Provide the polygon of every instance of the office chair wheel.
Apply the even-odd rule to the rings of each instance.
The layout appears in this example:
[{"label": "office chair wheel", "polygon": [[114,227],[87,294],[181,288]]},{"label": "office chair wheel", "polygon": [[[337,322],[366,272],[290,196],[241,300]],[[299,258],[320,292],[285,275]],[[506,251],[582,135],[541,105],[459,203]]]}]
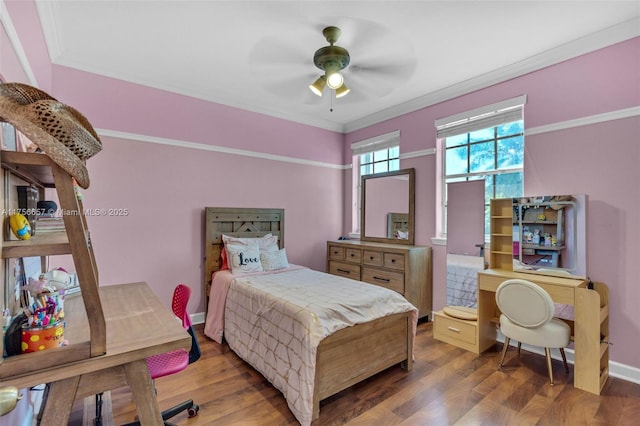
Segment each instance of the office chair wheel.
[{"label": "office chair wheel", "polygon": [[194,405],[187,410],[188,414],[188,417],[191,418],[197,416],[200,407],[196,404],[192,404]]}]

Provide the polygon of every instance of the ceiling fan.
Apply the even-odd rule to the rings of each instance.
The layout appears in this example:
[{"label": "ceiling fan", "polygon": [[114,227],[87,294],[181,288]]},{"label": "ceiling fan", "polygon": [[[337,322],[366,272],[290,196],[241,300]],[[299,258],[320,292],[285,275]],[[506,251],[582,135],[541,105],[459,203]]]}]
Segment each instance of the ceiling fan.
[{"label": "ceiling fan", "polygon": [[[323,25],[295,22],[287,26],[287,31],[276,31],[261,37],[251,51],[249,57],[250,69],[260,87],[273,95],[287,99],[300,105],[317,105],[327,98],[340,97],[345,104],[374,101],[390,94],[412,76],[416,68],[416,58],[412,41],[399,32],[378,23],[354,17],[332,17],[322,17]],[[309,43],[318,38],[323,35],[328,44],[314,51],[309,52]],[[327,97],[327,86],[333,92]],[[349,49],[335,44],[339,41]],[[328,26],[327,21],[336,25]],[[335,84],[333,78],[339,79]],[[333,74],[337,75],[328,81]]]},{"label": "ceiling fan", "polygon": [[323,34],[330,46],[322,47],[315,52],[313,59],[314,65],[325,73],[316,79],[309,87],[314,94],[321,96],[325,86],[336,91],[336,99],[345,96],[350,90],[344,82],[344,77],[340,72],[349,65],[350,59],[349,53],[345,48],[335,45],[341,33],[340,29],[334,26],[330,26],[323,29]]}]

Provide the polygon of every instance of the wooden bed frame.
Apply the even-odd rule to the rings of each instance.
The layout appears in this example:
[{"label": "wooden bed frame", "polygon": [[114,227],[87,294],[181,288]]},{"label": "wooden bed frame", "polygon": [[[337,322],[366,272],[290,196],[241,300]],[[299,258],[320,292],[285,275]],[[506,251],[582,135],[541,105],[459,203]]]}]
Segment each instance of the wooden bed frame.
[{"label": "wooden bed frame", "polygon": [[[387,316],[368,323],[360,324],[340,330],[323,340],[317,349],[315,381],[313,401],[313,420],[318,419],[320,401],[345,389],[394,365],[400,364],[403,369],[409,371],[413,369],[413,315],[409,312]],[[221,234],[241,237],[259,237],[269,233],[278,235],[280,247],[284,247],[284,209],[238,208],[225,208],[205,207],[205,256],[204,289],[207,299],[210,292],[212,274],[221,267],[220,252],[223,246]]]}]

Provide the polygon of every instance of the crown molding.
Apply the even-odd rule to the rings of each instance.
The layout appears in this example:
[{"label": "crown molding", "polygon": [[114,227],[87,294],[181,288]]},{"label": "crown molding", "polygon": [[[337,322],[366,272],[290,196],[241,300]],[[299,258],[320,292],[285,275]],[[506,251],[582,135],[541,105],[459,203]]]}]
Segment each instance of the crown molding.
[{"label": "crown molding", "polygon": [[571,128],[584,126],[609,121],[627,118],[636,116],[640,116],[640,106],[608,112],[555,123],[525,129],[525,137],[543,133],[557,131]]},{"label": "crown molding", "polygon": [[0,1],[0,22],[5,30],[11,44],[20,64],[20,65],[26,76],[29,84],[35,87],[38,87],[37,80],[28,60],[26,53],[21,43],[4,1]]},{"label": "crown molding", "polygon": [[351,167],[351,165],[338,165],[324,162],[302,159],[259,152],[218,146],[186,141],[132,133],[98,128],[96,131],[101,137],[105,137],[164,145],[190,149],[195,149],[205,151],[222,153],[278,161],[332,169],[345,170]]},{"label": "crown molding", "polygon": [[562,62],[629,39],[640,36],[640,18],[635,18],[573,41],[505,67],[489,72],[437,91],[416,98],[412,100],[378,112],[346,124],[344,132],[347,133],[367,127],[444,101],[476,91],[507,80]]},{"label": "crown molding", "polygon": [[[421,96],[355,120],[342,124],[295,112],[287,112],[274,108],[257,106],[248,100],[234,98],[230,95],[218,94],[215,99],[203,97],[201,93],[192,92],[176,87],[169,87],[150,81],[130,76],[121,70],[111,70],[98,74],[107,77],[130,82],[152,88],[244,110],[298,123],[345,134],[440,103],[541,69],[594,51],[635,37],[640,36],[640,16],[575,40],[515,63]],[[55,26],[58,2],[35,2],[42,24],[43,32],[50,52],[52,63],[61,55],[61,44]],[[68,58],[63,62],[56,63],[90,73],[97,73],[77,58]]]}]

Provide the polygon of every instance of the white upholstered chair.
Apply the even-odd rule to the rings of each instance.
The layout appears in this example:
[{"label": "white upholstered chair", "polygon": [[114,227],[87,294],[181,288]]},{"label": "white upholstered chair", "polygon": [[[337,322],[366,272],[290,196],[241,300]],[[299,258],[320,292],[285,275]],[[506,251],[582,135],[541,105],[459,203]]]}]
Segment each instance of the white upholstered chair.
[{"label": "white upholstered chair", "polygon": [[571,331],[568,324],[561,320],[553,317],[554,313],[554,303],[549,294],[541,287],[534,283],[519,279],[509,279],[500,284],[496,292],[496,302],[501,312],[500,321],[500,330],[505,337],[505,341],[499,366],[502,367],[511,338],[518,342],[518,354],[522,343],[545,348],[548,371],[551,385],[554,385],[550,348],[559,348],[567,372],[569,372],[564,349],[570,342]]}]

